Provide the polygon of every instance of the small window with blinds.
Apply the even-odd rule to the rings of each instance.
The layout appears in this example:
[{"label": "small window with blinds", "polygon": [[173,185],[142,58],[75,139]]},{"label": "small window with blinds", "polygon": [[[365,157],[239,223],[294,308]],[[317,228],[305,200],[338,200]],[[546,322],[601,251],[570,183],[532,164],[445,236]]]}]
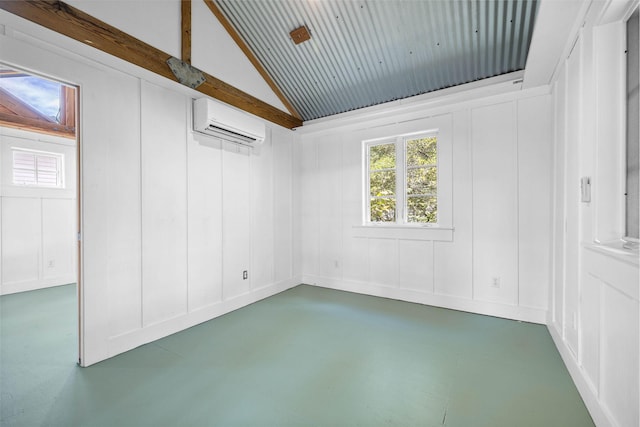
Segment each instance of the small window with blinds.
[{"label": "small window with blinds", "polygon": [[52,153],[19,149],[13,148],[13,184],[20,186],[42,187],[49,188],[63,188],[63,155],[58,153]]}]

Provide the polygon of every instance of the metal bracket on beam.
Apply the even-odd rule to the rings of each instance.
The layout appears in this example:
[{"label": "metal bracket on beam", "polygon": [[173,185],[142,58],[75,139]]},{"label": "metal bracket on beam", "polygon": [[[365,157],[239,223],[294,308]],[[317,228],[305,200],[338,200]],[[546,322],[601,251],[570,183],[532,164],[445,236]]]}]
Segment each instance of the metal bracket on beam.
[{"label": "metal bracket on beam", "polygon": [[202,72],[189,64],[174,57],[170,57],[166,62],[179,83],[194,89],[201,85],[206,80]]}]

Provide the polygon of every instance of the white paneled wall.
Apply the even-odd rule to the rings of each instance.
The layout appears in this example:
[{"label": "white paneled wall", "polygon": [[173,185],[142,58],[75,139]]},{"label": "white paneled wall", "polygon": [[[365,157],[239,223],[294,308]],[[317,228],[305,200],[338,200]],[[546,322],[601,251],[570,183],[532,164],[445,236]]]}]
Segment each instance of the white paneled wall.
[{"label": "white paneled wall", "polygon": [[[222,159],[221,142],[198,136],[189,140],[187,145],[188,153],[188,266],[189,299],[188,304],[191,310],[197,310],[218,303],[223,300],[222,285],[222,237],[223,233],[222,222]],[[198,142],[197,138],[202,139],[202,143]]]},{"label": "white paneled wall", "polygon": [[[561,65],[552,87],[555,123],[554,140],[554,203],[552,263],[554,270],[550,302],[549,330],[597,426],[636,426],[640,424],[640,306],[639,298],[640,262],[638,255],[603,244],[622,237],[624,228],[621,220],[623,189],[621,185],[622,158],[621,154],[625,135],[621,112],[624,105],[624,16],[609,14],[606,22],[599,22],[602,4],[597,4],[588,16],[569,57]],[[580,177],[590,177],[592,184],[591,202],[580,202]]]},{"label": "white paneled wall", "polygon": [[473,219],[472,210],[463,206],[468,206],[473,194],[471,158],[470,109],[453,112],[452,116],[456,127],[454,134],[453,155],[454,160],[453,173],[453,223],[455,227],[454,239],[450,242],[434,242],[434,287],[435,293],[469,300],[473,299],[473,275],[471,266],[473,262]]},{"label": "white paneled wall", "polygon": [[[510,102],[472,109],[471,116],[472,178],[473,194],[472,203],[473,215],[473,291],[474,299],[512,305],[518,305],[518,242],[518,166],[517,103]],[[549,139],[541,144],[540,149],[548,149]],[[527,178],[531,180],[537,179],[535,174]],[[545,250],[542,245],[538,250]],[[546,172],[543,166],[542,173]]]},{"label": "white paneled wall", "polygon": [[[364,116],[358,124],[341,128],[339,118],[334,129],[302,134],[299,160],[301,171],[300,207],[303,280],[307,283],[543,323],[546,317],[550,273],[551,223],[549,215],[551,208],[551,97],[543,91],[531,92],[516,92],[494,97],[472,99],[465,103],[412,112],[404,121],[392,115],[374,122]],[[383,236],[364,236],[358,227],[363,223],[363,138],[406,132],[421,131],[432,115],[443,118],[442,123],[452,122],[453,185],[453,241],[444,241],[409,232],[401,235],[390,231]],[[494,278],[498,278],[499,286],[494,286]]]},{"label": "white paneled wall", "polygon": [[[548,310],[549,286],[539,286],[540,283],[550,283],[551,277],[549,269],[551,261],[550,251],[539,249],[544,247],[550,249],[550,235],[552,227],[552,218],[549,214],[552,201],[548,191],[552,186],[552,175],[549,170],[552,164],[552,149],[540,150],[540,124],[546,124],[546,138],[552,137],[549,121],[549,111],[553,108],[549,98],[538,97],[518,104],[518,160],[518,185],[520,189],[518,199],[518,300],[528,306]],[[541,270],[541,264],[549,267]]]},{"label": "white paneled wall", "polygon": [[[131,256],[131,276],[125,284],[114,284],[114,291],[107,285],[110,303],[110,329],[106,356],[211,318],[299,283],[293,276],[293,237],[291,229],[292,201],[292,137],[289,131],[276,129],[257,153],[248,148],[193,133],[187,126],[190,121],[191,98],[178,92],[140,80],[129,96],[140,111],[132,117],[139,117],[140,139],[120,148],[118,157],[127,157],[131,164],[132,195],[127,195],[126,186],[122,186],[112,200],[103,203],[103,208],[121,217],[132,206],[131,217],[111,226],[133,232],[134,243],[127,251]],[[115,201],[123,196],[133,198],[126,207]],[[280,158],[273,156],[276,151],[284,155]],[[276,229],[284,234],[276,239]],[[242,278],[245,270],[249,278]]]},{"label": "white paneled wall", "polygon": [[[88,365],[244,306],[300,283],[296,276],[294,237],[294,138],[292,131],[268,125],[268,138],[258,153],[210,137],[196,135],[191,132],[191,99],[200,95],[196,92],[94,51],[89,54],[100,59],[97,63],[69,52],[84,52],[86,47],[0,11],[4,26],[0,38],[3,48],[3,61],[78,85],[80,89],[82,198],[81,365]],[[3,239],[15,239],[20,234],[35,242],[31,225],[7,228],[3,221]],[[30,257],[22,263],[12,263],[7,275],[23,274],[37,259]],[[1,207],[10,216],[16,217],[13,199]],[[44,208],[60,211],[58,203],[46,203]],[[54,250],[56,244],[45,245],[44,254]],[[22,219],[37,223],[38,219],[28,216]],[[53,224],[46,222],[43,227],[50,230]],[[248,277],[245,281],[242,274],[246,269]],[[66,48],[52,47],[49,42]]]},{"label": "white paneled wall", "polygon": [[[7,294],[72,283],[76,282],[76,260],[77,256],[76,237],[76,149],[74,140],[19,130],[4,128],[0,128],[1,167],[0,188],[0,219],[1,223],[0,244],[0,294]],[[17,186],[12,184],[12,147],[63,154],[64,158],[65,189],[52,189]]]},{"label": "white paneled wall", "polygon": [[181,94],[143,82],[141,94],[141,140],[142,164],[141,175],[142,189],[142,303],[143,327],[186,314],[188,310],[187,267],[187,148],[186,140],[188,100]]},{"label": "white paneled wall", "polygon": [[223,294],[225,299],[237,297],[250,291],[252,282],[243,279],[243,273],[246,269],[253,277],[253,271],[248,271],[251,258],[251,216],[250,209],[251,179],[250,172],[251,160],[249,150],[243,147],[231,146],[222,152],[223,183],[230,183],[223,186],[222,198],[223,216],[223,241]]}]

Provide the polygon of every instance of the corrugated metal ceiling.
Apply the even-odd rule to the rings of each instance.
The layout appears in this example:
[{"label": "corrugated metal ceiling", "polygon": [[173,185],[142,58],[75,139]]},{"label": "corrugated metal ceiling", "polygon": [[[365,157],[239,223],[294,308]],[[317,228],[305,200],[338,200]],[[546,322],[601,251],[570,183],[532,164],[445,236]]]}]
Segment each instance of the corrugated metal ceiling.
[{"label": "corrugated metal ceiling", "polygon": [[[537,0],[421,0],[216,0],[217,4],[303,119],[309,120],[412,96],[524,69],[526,61],[538,6]],[[295,46],[288,33],[304,24],[311,34],[311,40]]]}]

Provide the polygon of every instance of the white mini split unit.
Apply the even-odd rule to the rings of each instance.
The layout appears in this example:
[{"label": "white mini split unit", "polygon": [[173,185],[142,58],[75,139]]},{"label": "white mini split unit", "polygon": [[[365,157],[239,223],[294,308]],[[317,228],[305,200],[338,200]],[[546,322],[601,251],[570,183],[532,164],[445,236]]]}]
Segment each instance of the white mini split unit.
[{"label": "white mini split unit", "polygon": [[228,141],[254,147],[260,146],[264,142],[266,133],[265,124],[260,120],[250,115],[209,99],[204,98],[194,100],[193,107],[193,119],[194,131]]}]

